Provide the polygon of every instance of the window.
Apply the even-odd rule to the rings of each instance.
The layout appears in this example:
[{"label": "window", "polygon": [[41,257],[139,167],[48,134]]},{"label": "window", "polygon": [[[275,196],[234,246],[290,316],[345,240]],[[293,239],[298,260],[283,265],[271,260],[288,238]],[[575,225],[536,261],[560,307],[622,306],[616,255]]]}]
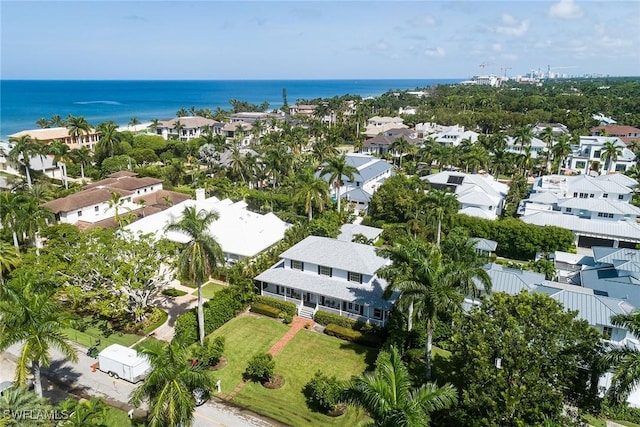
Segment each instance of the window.
[{"label": "window", "polygon": [[604,193],[603,196],[603,198],[608,198],[608,193]]},{"label": "window", "polygon": [[95,206],[94,209],[94,210],[96,213],[99,212],[99,206]]},{"label": "window", "polygon": [[574,198],[577,198],[578,197],[578,193],[576,192],[574,192],[573,195]]},{"label": "window", "polygon": [[294,269],[304,271],[304,263],[300,261],[292,260],[291,261],[291,268]]},{"label": "window", "polygon": [[382,320],[382,310],[378,308],[375,308],[373,314],[373,316],[375,319]]},{"label": "window", "polygon": [[324,266],[320,266],[319,264],[318,269],[318,274],[327,276],[332,277],[332,268],[330,267]]},{"label": "window", "polygon": [[77,211],[77,216],[80,217],[82,216],[82,211],[80,210],[81,211]]},{"label": "window", "polygon": [[611,339],[612,331],[613,333],[613,329],[612,327],[604,326],[603,329],[603,333],[605,337],[605,339]]},{"label": "window", "polygon": [[601,156],[601,150],[595,150],[593,153],[593,157],[596,158],[600,158]]},{"label": "window", "polygon": [[362,274],[353,272],[348,272],[348,280],[352,282],[361,283],[362,283]]},{"label": "window", "polygon": [[601,212],[598,212],[598,217],[603,217],[605,214]]},{"label": "window", "polygon": [[622,195],[618,195],[618,200],[622,200],[623,199],[623,195],[621,194]]},{"label": "window", "polygon": [[571,213],[572,212],[572,208],[566,208],[566,211],[564,212]]},{"label": "window", "polygon": [[579,198],[587,198],[589,197],[588,193],[579,193]]},{"label": "window", "polygon": [[598,217],[609,218],[613,218],[614,216],[614,214],[612,213],[605,213],[599,212],[598,215]]},{"label": "window", "polygon": [[589,196],[589,198],[594,198],[594,194],[592,192]]},{"label": "window", "polygon": [[447,183],[450,184],[460,185],[463,183],[464,177],[462,176],[450,175],[448,178]]}]

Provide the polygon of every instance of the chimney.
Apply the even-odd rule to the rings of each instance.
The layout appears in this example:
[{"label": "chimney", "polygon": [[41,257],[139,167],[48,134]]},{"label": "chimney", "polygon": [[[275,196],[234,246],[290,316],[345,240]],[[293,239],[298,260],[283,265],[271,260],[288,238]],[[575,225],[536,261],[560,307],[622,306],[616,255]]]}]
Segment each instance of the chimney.
[{"label": "chimney", "polygon": [[205,195],[205,189],[203,188],[199,188],[195,190],[195,196],[196,201],[201,201],[205,200],[206,196]]}]

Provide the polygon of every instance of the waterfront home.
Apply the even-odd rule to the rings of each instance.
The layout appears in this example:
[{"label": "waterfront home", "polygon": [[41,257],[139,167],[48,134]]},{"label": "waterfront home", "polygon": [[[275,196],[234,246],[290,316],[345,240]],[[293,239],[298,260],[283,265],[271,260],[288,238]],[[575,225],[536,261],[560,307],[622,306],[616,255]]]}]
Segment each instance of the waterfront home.
[{"label": "waterfront home", "polygon": [[165,238],[180,243],[188,243],[189,237],[182,233],[165,231],[167,225],[180,220],[186,207],[195,207],[196,211],[216,212],[219,217],[209,225],[208,232],[220,245],[227,263],[234,263],[241,259],[253,257],[274,245],[284,238],[284,234],[290,225],[280,219],[273,213],[261,214],[249,211],[244,201],[234,202],[228,199],[221,200],[215,197],[205,198],[204,189],[197,189],[196,194],[196,200],[188,199],[176,204],[162,212],[141,219],[123,228],[131,232],[134,236],[141,234],[151,234],[158,238]]},{"label": "waterfront home", "polygon": [[297,104],[289,107],[289,114],[292,116],[296,115],[300,115],[308,117],[313,117],[316,111],[317,105],[309,104]]},{"label": "waterfront home", "polygon": [[71,136],[68,129],[65,127],[56,127],[52,128],[25,130],[9,135],[10,140],[11,138],[19,138],[27,134],[30,138],[49,144],[55,141],[60,141],[68,145],[70,149],[80,148],[84,146],[88,147],[92,150],[99,141],[100,135],[95,129],[91,128],[87,134],[83,132],[77,136]]},{"label": "waterfront home", "polygon": [[202,134],[209,131],[214,133],[214,128],[217,123],[215,120],[197,116],[188,116],[176,118],[160,120],[156,130],[157,134],[162,136],[165,140],[174,139],[181,141],[187,141],[202,136]]},{"label": "waterfront home", "polygon": [[377,276],[376,271],[391,261],[377,255],[375,247],[368,245],[315,236],[309,236],[280,255],[280,260],[270,268],[255,277],[262,295],[296,303],[299,316],[313,319],[318,310],[329,312],[352,319],[382,326],[386,324],[389,317],[389,312],[398,294],[394,293],[388,300],[382,297],[388,282]]},{"label": "waterfront home", "polygon": [[493,179],[490,175],[468,174],[460,172],[448,171],[444,171],[439,173],[420,178],[428,182],[431,188],[440,190],[449,191],[454,194],[461,205],[459,212],[466,215],[488,219],[496,219],[502,212],[505,202],[505,198],[508,192],[508,186]]},{"label": "waterfront home", "polygon": [[245,147],[249,145],[253,138],[252,130],[253,128],[252,124],[241,120],[237,120],[226,124],[222,128],[222,133],[226,138],[227,143],[231,143],[238,142],[241,147]]},{"label": "waterfront home", "polygon": [[190,196],[163,189],[162,181],[154,178],[147,177],[139,178],[134,172],[122,171],[109,175],[107,178],[84,187],[82,191],[44,203],[41,206],[51,211],[54,215],[56,222],[73,224],[82,229],[97,227],[113,227],[118,225],[115,221],[116,211],[120,217],[133,213],[136,217],[150,215],[165,209],[171,204],[187,199]]}]

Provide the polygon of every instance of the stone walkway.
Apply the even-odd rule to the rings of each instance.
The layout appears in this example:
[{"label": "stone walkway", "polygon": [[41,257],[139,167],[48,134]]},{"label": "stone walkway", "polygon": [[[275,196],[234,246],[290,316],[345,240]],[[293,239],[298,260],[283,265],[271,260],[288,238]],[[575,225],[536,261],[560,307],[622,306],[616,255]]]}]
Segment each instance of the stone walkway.
[{"label": "stone walkway", "polygon": [[[314,320],[299,317],[295,315],[289,329],[270,349],[268,353],[274,356],[278,355],[287,343],[302,329],[309,323],[311,329],[315,324]],[[234,398],[239,391],[246,385],[246,381],[243,380],[236,386],[232,392],[227,395],[222,393],[220,397],[228,401]]]}]

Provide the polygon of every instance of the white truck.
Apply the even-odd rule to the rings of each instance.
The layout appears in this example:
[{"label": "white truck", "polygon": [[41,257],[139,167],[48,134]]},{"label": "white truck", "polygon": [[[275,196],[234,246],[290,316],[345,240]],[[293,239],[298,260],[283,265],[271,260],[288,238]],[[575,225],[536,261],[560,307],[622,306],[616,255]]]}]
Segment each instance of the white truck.
[{"label": "white truck", "polygon": [[138,354],[136,350],[117,344],[112,344],[101,351],[98,355],[98,369],[117,379],[121,378],[132,383],[136,383],[144,379],[151,369],[151,367],[147,358]]}]

